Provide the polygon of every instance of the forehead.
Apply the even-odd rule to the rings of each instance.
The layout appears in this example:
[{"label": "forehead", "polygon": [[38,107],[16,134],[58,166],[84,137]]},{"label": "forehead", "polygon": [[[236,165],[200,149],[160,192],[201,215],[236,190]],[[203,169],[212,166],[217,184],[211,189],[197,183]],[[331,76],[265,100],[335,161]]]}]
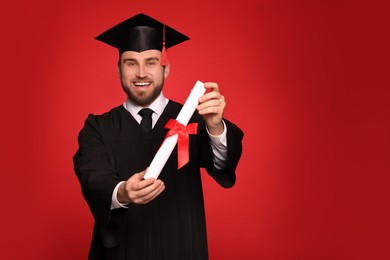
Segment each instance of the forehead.
[{"label": "forehead", "polygon": [[161,51],[157,50],[147,50],[145,51],[140,52],[130,51],[126,51],[121,54],[121,58],[122,60],[126,59],[143,60],[153,58],[161,59]]}]

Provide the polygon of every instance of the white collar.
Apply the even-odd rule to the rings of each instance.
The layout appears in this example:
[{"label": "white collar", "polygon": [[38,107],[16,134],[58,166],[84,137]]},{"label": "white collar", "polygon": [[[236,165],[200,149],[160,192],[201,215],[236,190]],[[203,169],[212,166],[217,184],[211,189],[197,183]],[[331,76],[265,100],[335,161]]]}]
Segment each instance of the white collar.
[{"label": "white collar", "polygon": [[[148,108],[152,109],[154,112],[152,117],[156,116],[156,118],[160,117],[169,101],[163,94],[162,91],[160,94],[153,102]],[[142,118],[138,113],[143,107],[139,105],[128,99],[123,103],[124,108],[125,108],[139,123]]]}]

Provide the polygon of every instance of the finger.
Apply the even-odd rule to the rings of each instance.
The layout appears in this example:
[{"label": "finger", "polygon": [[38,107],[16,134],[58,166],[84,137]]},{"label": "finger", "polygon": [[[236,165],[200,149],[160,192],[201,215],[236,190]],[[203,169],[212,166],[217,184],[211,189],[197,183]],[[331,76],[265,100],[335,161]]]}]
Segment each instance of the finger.
[{"label": "finger", "polygon": [[202,108],[215,107],[220,107],[224,106],[224,104],[225,102],[223,97],[222,97],[218,99],[212,99],[202,103],[198,105]]},{"label": "finger", "polygon": [[224,97],[219,93],[210,93],[203,96],[199,99],[199,104],[197,107],[198,111],[199,110],[212,106],[218,106],[223,105],[223,104],[225,101]]},{"label": "finger", "polygon": [[156,181],[154,178],[150,178],[146,179],[146,180],[141,177],[138,176],[135,181],[130,182],[131,188],[130,186],[130,190],[135,191],[137,191],[142,190],[151,185]]},{"label": "finger", "polygon": [[160,194],[165,188],[165,186],[163,182],[161,181],[156,181],[153,185],[149,186],[146,188],[136,193],[137,197],[136,197],[133,199],[134,203],[143,204],[144,204],[152,200]]},{"label": "finger", "polygon": [[217,83],[213,82],[205,82],[204,85],[205,88],[208,89],[212,90],[213,91],[217,91],[217,92],[219,91],[219,87]]},{"label": "finger", "polygon": [[219,90],[218,84],[216,83],[211,82],[207,82],[203,84],[206,89],[206,91],[205,93],[199,100],[200,103],[205,101],[209,99],[216,98],[218,98]]},{"label": "finger", "polygon": [[208,101],[211,100],[215,99],[217,100],[221,98],[221,94],[219,92],[211,91],[213,92],[209,92],[205,94],[199,98],[199,103],[203,103]]},{"label": "finger", "polygon": [[155,181],[149,185],[148,185],[141,189],[137,191],[137,195],[140,197],[146,196],[147,195],[152,192],[156,189],[161,185],[162,185],[162,181],[161,180],[157,180]]},{"label": "finger", "polygon": [[145,175],[148,168],[147,168],[143,171],[138,173],[138,176],[142,179],[143,179]]},{"label": "finger", "polygon": [[154,182],[156,180],[153,178],[149,178],[146,180],[144,179],[147,169],[144,170],[144,171],[134,174],[129,180],[129,184],[131,185],[130,189],[133,190],[138,190],[142,189],[147,186],[148,186]]},{"label": "finger", "polygon": [[165,188],[165,186],[162,182],[160,186],[159,186],[154,190],[148,194],[146,196],[142,197],[143,201],[146,203],[154,199],[159,195],[160,195]]},{"label": "finger", "polygon": [[145,202],[146,203],[147,203],[153,200],[162,193],[162,191],[166,188],[164,187],[160,189],[158,193],[155,194],[155,195]]},{"label": "finger", "polygon": [[219,111],[224,109],[226,105],[226,103],[223,96],[219,99],[213,99],[206,102],[202,103],[197,106],[197,108],[200,114],[211,113],[218,113]]}]

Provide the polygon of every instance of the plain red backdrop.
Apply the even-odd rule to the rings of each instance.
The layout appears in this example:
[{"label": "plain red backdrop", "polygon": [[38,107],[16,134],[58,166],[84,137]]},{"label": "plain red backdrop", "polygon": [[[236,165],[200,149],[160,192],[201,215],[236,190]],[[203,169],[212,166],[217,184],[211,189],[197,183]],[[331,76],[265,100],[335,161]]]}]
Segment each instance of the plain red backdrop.
[{"label": "plain red backdrop", "polygon": [[389,50],[389,22],[385,4],[378,1],[285,1],[281,0],[197,1],[44,1],[15,1],[2,4],[0,20],[2,31],[1,50],[2,54],[1,137],[1,212],[0,259],[86,259],[92,230],[92,217],[81,195],[79,185],[73,170],[72,157],[77,148],[76,138],[88,113],[102,113],[124,101],[125,96],[119,84],[116,68],[117,51],[92,39],[111,26],[139,12],[144,12],[187,34],[191,40],[169,50],[172,69],[164,90],[170,98],[183,102],[196,80],[218,82],[227,101],[226,117],[240,126],[245,132],[243,157],[237,171],[237,184],[231,189],[224,190],[203,174],[209,241],[210,259],[263,259],[267,260],[314,259],[390,259],[389,189],[390,173]]}]

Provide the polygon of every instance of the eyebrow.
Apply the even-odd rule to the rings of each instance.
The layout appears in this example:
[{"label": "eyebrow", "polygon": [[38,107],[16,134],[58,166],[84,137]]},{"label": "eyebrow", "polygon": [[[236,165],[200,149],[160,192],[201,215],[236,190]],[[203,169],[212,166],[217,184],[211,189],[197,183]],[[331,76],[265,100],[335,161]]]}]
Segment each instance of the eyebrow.
[{"label": "eyebrow", "polygon": [[156,60],[154,61],[158,61],[160,60],[156,57],[149,57],[151,58],[146,58],[146,61],[151,61]]},{"label": "eyebrow", "polygon": [[[156,60],[154,61],[159,61],[159,58],[155,57],[151,57],[144,59],[147,61],[151,61]],[[131,61],[134,62],[138,62],[136,59],[132,58],[127,58],[123,59],[123,62]]]}]

